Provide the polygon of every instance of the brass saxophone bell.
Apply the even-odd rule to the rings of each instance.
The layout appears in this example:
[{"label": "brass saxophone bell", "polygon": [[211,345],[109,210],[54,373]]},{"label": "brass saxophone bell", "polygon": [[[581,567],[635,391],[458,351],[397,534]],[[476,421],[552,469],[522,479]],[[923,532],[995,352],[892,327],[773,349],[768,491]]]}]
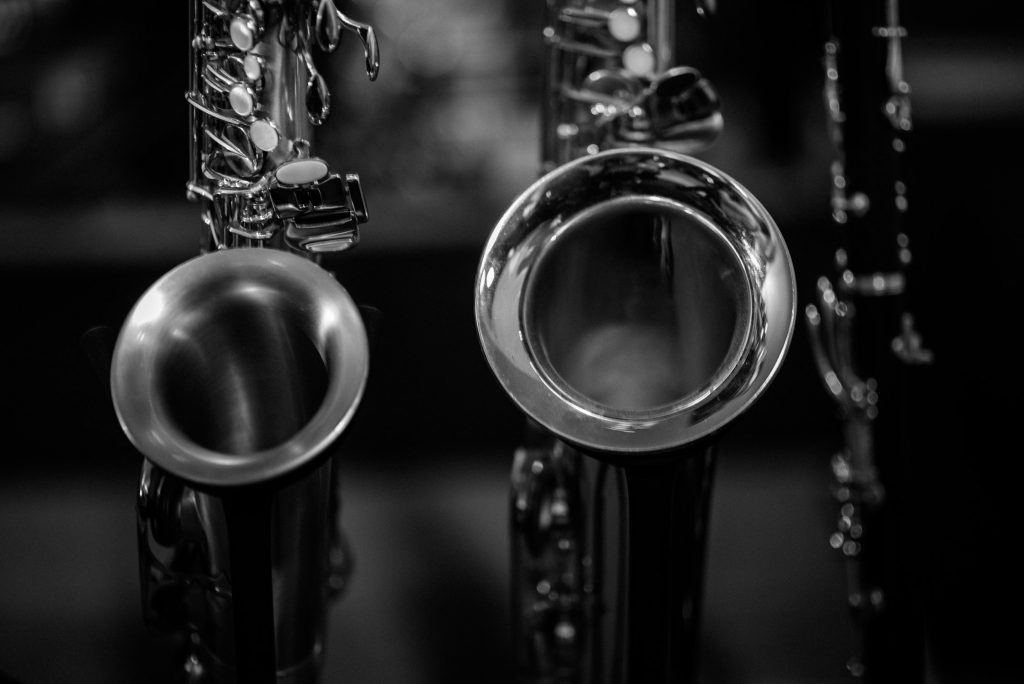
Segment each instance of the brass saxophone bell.
[{"label": "brass saxophone bell", "polygon": [[115,347],[111,383],[116,414],[130,440],[152,462],[187,481],[208,486],[250,485],[275,479],[313,461],[343,431],[357,409],[368,374],[367,336],[357,307],[335,278],[313,262],[279,250],[235,249],[201,255],[174,268],[151,286],[135,305],[124,324]]},{"label": "brass saxophone bell", "polygon": [[483,350],[500,384],[525,413],[568,443],[590,451],[640,457],[677,449],[714,434],[750,406],[777,372],[788,348],[795,320],[795,280],[789,255],[778,227],[760,203],[732,178],[702,162],[670,151],[626,147],[579,158],[545,175],[513,202],[490,236],[477,275],[476,320]]}]

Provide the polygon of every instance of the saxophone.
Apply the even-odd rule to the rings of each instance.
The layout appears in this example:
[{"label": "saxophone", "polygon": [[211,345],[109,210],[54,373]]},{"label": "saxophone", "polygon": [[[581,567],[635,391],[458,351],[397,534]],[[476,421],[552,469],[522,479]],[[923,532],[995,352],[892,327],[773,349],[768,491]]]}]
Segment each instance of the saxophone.
[{"label": "saxophone", "polygon": [[[691,156],[709,145],[723,126],[716,93],[697,69],[673,65],[676,4],[670,0],[548,0],[544,39],[547,57],[542,126],[542,177],[513,201],[490,234],[476,274],[475,316],[482,349],[499,384],[527,417],[527,438],[513,458],[510,495],[513,644],[518,682],[688,682],[695,681],[708,510],[718,435],[759,397],[783,364],[795,322],[795,281],[789,252],[774,220],[752,194],[727,174]],[[697,12],[708,12],[712,3],[698,3]]]},{"label": "saxophone", "polygon": [[367,76],[376,79],[380,53],[373,28],[346,16],[329,0],[193,0],[189,6],[189,144],[191,164],[186,196],[201,205],[200,254],[163,275],[135,303],[119,332],[111,364],[111,391],[117,417],[127,437],[144,457],[136,502],[144,619],[152,632],[180,635],[184,649],[179,677],[187,682],[315,682],[319,680],[329,599],[344,587],[349,559],[339,524],[335,447],[359,406],[369,371],[368,336],[360,308],[321,262],[323,255],[355,247],[368,212],[357,174],[338,174],[312,152],[312,130],[330,114],[330,89],[313,61],[313,51],[333,52],[346,31],[356,34],[364,47]]}]

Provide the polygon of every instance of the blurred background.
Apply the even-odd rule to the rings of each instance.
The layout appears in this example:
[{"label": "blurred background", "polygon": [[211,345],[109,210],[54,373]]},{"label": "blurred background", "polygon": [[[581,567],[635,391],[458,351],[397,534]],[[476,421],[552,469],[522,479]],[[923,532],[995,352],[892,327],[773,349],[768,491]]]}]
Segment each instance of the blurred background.
[{"label": "blurred background", "polygon": [[[347,438],[343,474],[343,524],[352,541],[357,566],[349,592],[331,609],[326,681],[408,684],[510,681],[506,492],[512,452],[522,435],[523,419],[500,390],[480,353],[472,316],[474,270],[490,230],[507,205],[538,175],[541,0],[360,0],[342,9],[376,27],[383,48],[380,79],[366,82],[357,45],[349,36],[333,59],[320,61],[335,97],[331,120],[318,131],[315,149],[335,170],[360,174],[370,213],[360,248],[329,263],[354,298],[383,312],[367,395]],[[106,386],[81,339],[94,326],[117,329],[134,301],[163,272],[198,253],[198,207],[187,201],[187,6],[62,0],[0,0],[0,292],[3,300],[0,513],[0,674],[23,684],[166,681],[175,645],[147,634],[141,620],[133,506],[140,461],[115,422]],[[1024,233],[1017,202],[1024,177],[1024,13],[1016,2],[903,2],[904,51],[915,125],[907,156],[917,324],[937,362],[914,379],[912,412],[921,594],[925,600],[930,680],[936,682],[1002,682],[1016,672],[1020,627],[1020,414],[1021,360],[1016,358]],[[840,423],[813,367],[804,330],[798,326],[786,364],[761,401],[723,437],[712,503],[703,658],[706,683],[842,683],[849,636],[842,559],[827,546],[835,515],[829,492],[829,459],[841,443]],[[821,50],[827,34],[825,2],[725,0],[708,20],[679,3],[680,62],[700,68],[721,93],[726,131],[703,158],[737,178],[764,203],[782,229],[795,261],[801,306],[808,302],[818,276],[829,271],[836,238],[829,217],[831,147],[822,100]]]}]

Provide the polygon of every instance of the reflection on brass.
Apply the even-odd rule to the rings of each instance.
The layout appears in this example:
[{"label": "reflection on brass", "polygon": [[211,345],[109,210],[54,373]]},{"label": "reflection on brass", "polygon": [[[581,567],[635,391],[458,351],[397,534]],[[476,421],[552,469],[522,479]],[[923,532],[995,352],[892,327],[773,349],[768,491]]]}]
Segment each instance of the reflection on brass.
[{"label": "reflection on brass", "polygon": [[[516,198],[491,232],[477,271],[475,313],[482,349],[498,382],[527,418],[527,435],[512,464],[511,527],[513,646],[519,683],[695,682],[707,519],[717,436],[759,397],[782,366],[795,322],[795,283],[792,264],[781,233],[763,206],[733,178],[690,155],[711,145],[723,125],[714,88],[694,69],[672,65],[676,3],[663,0],[632,2],[586,0],[582,2],[548,2],[546,85],[542,117],[543,176]],[[713,2],[692,9],[710,12]]]},{"label": "reflection on brass", "polygon": [[335,174],[311,152],[312,126],[328,117],[330,95],[312,60],[313,42],[328,53],[337,47],[341,27],[357,33],[366,47],[368,77],[376,79],[379,53],[372,28],[342,15],[331,3],[198,0],[190,3],[191,42],[189,103],[191,167],[187,196],[202,204],[201,254],[166,273],[136,302],[119,333],[111,369],[111,388],[117,416],[125,432],[144,457],[137,504],[143,611],[147,625],[157,633],[184,636],[180,672],[188,682],[319,682],[329,601],[344,587],[350,560],[340,526],[335,445],[360,405],[369,369],[367,334],[358,308],[343,286],[319,264],[320,254],[355,247],[368,213],[357,174]]}]

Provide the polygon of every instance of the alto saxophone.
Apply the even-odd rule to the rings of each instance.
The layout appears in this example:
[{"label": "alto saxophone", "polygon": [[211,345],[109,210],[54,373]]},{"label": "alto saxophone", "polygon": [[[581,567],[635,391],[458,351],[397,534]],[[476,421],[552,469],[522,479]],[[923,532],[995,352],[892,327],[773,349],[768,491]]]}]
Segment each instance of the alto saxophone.
[{"label": "alto saxophone", "polygon": [[137,301],[120,329],[111,364],[111,388],[116,413],[126,435],[144,457],[137,506],[143,610],[147,626],[160,634],[180,634],[185,646],[180,675],[187,682],[317,682],[320,677],[328,601],[343,585],[348,562],[339,525],[334,447],[359,406],[368,374],[368,340],[360,309],[321,261],[322,255],[354,247],[368,214],[357,174],[336,174],[312,150],[312,130],[330,115],[330,91],[313,60],[313,51],[332,52],[348,30],[363,42],[368,78],[376,79],[380,56],[373,28],[346,16],[329,0],[195,0],[190,3],[190,87],[185,96],[189,106],[191,169],[186,195],[201,205],[200,254],[163,275]]},{"label": "alto saxophone", "polygon": [[545,38],[547,61],[542,130],[542,177],[515,199],[490,234],[476,274],[475,313],[482,349],[500,385],[528,418],[528,440],[514,457],[511,492],[513,640],[517,674],[521,682],[691,682],[696,676],[707,517],[717,436],[759,397],[780,368],[789,346],[795,321],[795,281],[789,252],[773,219],[753,195],[729,175],[689,155],[707,147],[723,126],[715,91],[696,69],[673,65],[676,4],[669,0],[548,0]]}]

